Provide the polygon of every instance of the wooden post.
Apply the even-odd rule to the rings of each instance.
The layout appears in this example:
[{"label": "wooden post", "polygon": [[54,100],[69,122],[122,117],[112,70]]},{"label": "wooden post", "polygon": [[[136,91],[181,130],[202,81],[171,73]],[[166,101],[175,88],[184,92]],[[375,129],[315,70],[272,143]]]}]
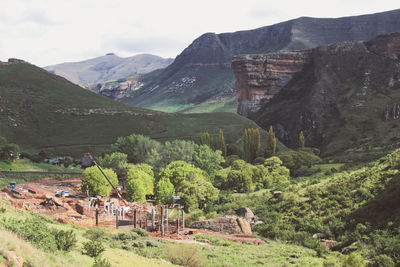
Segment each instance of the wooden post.
[{"label": "wooden post", "polygon": [[145,230],[148,231],[148,225],[147,214],[146,212],[145,221]]},{"label": "wooden post", "polygon": [[168,218],[169,220],[168,211],[168,205],[166,208],[166,232],[169,233],[169,225]]},{"label": "wooden post", "polygon": [[152,220],[151,225],[152,223],[152,231],[153,231],[157,230],[155,228],[155,207],[153,207],[152,212]]},{"label": "wooden post", "polygon": [[119,214],[117,213],[119,213],[118,209],[115,209],[116,219],[116,227],[117,229],[119,225],[119,221],[118,218]]},{"label": "wooden post", "polygon": [[161,221],[160,219],[161,223],[161,236],[164,236],[165,232],[164,234],[164,208],[165,207],[161,206]]},{"label": "wooden post", "polygon": [[185,213],[183,208],[182,210],[182,230],[186,229],[185,228]]},{"label": "wooden post", "polygon": [[134,228],[137,228],[137,211],[135,208],[134,213],[134,219],[133,217],[134,221]]},{"label": "wooden post", "polygon": [[179,234],[179,216],[180,218],[179,213],[179,208],[177,208],[177,227],[176,225],[177,231],[178,236]]},{"label": "wooden post", "polygon": [[99,211],[97,207],[95,213],[96,222],[96,226],[98,226],[98,223]]}]

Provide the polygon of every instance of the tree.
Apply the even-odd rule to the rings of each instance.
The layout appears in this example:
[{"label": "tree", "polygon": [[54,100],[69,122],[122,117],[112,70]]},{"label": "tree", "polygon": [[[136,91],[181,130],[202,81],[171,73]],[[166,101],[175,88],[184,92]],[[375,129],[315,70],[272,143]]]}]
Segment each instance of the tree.
[{"label": "tree", "polygon": [[200,134],[200,145],[204,145],[211,146],[211,141],[210,136],[208,132],[204,132]]},{"label": "tree", "polygon": [[128,169],[127,154],[126,154],[119,152],[115,152],[111,154],[107,154],[102,157],[99,157],[97,160],[98,164],[104,168],[110,168],[114,170],[119,178],[123,178],[126,177]]},{"label": "tree", "polygon": [[212,186],[206,173],[202,170],[190,164],[183,161],[174,161],[159,172],[160,180],[167,177],[174,186],[176,194],[181,197],[186,211],[196,208],[203,207],[208,202],[217,200],[219,191]]},{"label": "tree", "polygon": [[112,145],[112,149],[117,152],[121,152],[122,153],[127,154],[127,158],[128,162],[135,163],[142,163],[146,162],[147,157],[150,151],[154,150],[158,151],[161,150],[162,146],[159,142],[154,140],[149,137],[141,135],[132,134],[126,137],[118,137],[117,141]]},{"label": "tree", "polygon": [[156,199],[157,203],[161,203],[165,204],[168,197],[172,196],[175,194],[175,190],[173,185],[167,177],[162,177],[158,182],[155,187],[155,201]]},{"label": "tree", "polygon": [[19,152],[21,150],[19,146],[17,144],[11,143],[9,143],[0,148],[0,161],[1,159],[8,160],[14,160],[18,158]]},{"label": "tree", "polygon": [[217,151],[213,151],[209,146],[205,145],[196,145],[195,150],[195,152],[193,156],[194,164],[197,167],[205,171],[210,177],[211,178],[213,178],[216,172],[222,168],[220,165],[226,161],[222,155],[222,152],[218,150]]},{"label": "tree", "polygon": [[245,129],[243,140],[244,140],[244,149],[246,160],[249,162],[253,162],[259,153],[261,148],[260,137],[260,133],[258,128],[255,129],[251,128],[247,128],[249,129]]},{"label": "tree", "polygon": [[[130,167],[127,174],[127,182],[130,180],[135,179],[139,180],[142,182],[145,195],[153,195],[154,193],[154,177],[150,175],[152,173],[151,168],[149,165],[145,164],[142,164],[138,165],[130,165]],[[144,171],[143,170],[151,171],[151,173],[150,174]]]},{"label": "tree", "polygon": [[299,138],[299,148],[304,148],[305,146],[305,139],[303,131],[300,131]]},{"label": "tree", "polygon": [[216,149],[217,149],[221,151],[223,156],[225,157],[227,152],[227,149],[224,137],[223,131],[221,128],[219,131],[219,135],[217,140]]},{"label": "tree", "polygon": [[254,166],[242,160],[235,160],[231,166],[223,170],[219,171],[216,177],[216,181],[220,184],[221,188],[226,189],[235,190],[239,192],[249,192],[254,190],[255,186],[253,182],[253,170]]},{"label": "tree", "polygon": [[[269,158],[265,160],[264,165],[267,170],[267,174],[268,178],[264,180],[264,187],[267,187],[273,185],[275,186],[287,183],[290,175],[290,171],[286,167],[282,165],[282,161],[277,157],[274,156]],[[268,180],[271,184],[265,184]]]},{"label": "tree", "polygon": [[267,157],[274,156],[276,153],[276,141],[275,133],[272,126],[271,125],[267,134],[266,147],[266,155]]},{"label": "tree", "polygon": [[128,197],[133,201],[139,202],[140,203],[144,203],[146,200],[146,189],[144,184],[142,180],[134,177],[128,177],[126,186],[127,192]]},{"label": "tree", "polygon": [[[109,196],[112,189],[111,185],[108,182],[96,166],[93,166],[88,168],[83,172],[82,177],[82,192],[88,190],[91,195]],[[114,186],[118,186],[118,179],[116,174],[113,170],[109,169],[103,169],[103,171],[108,178]]]},{"label": "tree", "polygon": [[194,162],[193,161],[193,156],[195,149],[196,144],[195,143],[191,141],[179,140],[175,140],[170,142],[169,141],[165,142],[163,152],[163,159],[166,165],[174,161],[184,161],[190,163]]}]

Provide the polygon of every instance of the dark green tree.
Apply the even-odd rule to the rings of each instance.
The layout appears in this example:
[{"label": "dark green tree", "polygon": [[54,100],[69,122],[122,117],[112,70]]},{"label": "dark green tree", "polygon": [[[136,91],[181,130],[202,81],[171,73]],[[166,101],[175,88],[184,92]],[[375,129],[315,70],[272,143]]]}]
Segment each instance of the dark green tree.
[{"label": "dark green tree", "polygon": [[246,129],[245,130],[243,139],[244,141],[244,149],[245,157],[248,162],[253,162],[259,153],[261,149],[260,137],[260,133],[258,129],[250,128]]},{"label": "dark green tree", "polygon": [[275,133],[272,126],[271,125],[267,134],[266,147],[266,157],[270,157],[275,155],[276,153],[276,140]]}]

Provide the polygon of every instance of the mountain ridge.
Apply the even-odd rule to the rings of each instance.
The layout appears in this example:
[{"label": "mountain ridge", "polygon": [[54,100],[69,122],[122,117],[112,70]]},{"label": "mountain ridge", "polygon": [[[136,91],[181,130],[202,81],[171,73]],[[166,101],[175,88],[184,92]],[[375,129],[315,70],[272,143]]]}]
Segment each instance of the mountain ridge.
[{"label": "mountain ridge", "polygon": [[113,53],[107,53],[106,55],[77,62],[67,62],[43,67],[50,72],[62,76],[67,79],[76,84],[84,85],[115,80],[139,73],[147,73],[167,66],[174,60],[171,58],[164,58],[150,54],[141,54],[124,58],[120,57]]},{"label": "mountain ridge", "polygon": [[358,40],[368,40],[379,34],[391,32],[400,31],[400,9],[395,10],[358,16],[335,18],[315,18],[303,17],[256,29],[229,33],[206,33],[197,38],[176,58],[172,64],[160,72],[146,74],[140,79],[145,84],[130,97],[121,100],[125,103],[158,110],[177,111],[191,109],[206,102],[217,101],[224,98],[228,99],[235,96],[234,83],[234,78],[230,64],[233,55],[253,53],[268,53],[282,50],[307,49],[336,42]]}]

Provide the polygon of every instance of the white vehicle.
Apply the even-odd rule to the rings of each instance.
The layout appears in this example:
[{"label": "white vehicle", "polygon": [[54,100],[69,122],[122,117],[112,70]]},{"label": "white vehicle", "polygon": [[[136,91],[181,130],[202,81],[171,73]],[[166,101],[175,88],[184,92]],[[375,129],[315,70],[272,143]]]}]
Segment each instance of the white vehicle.
[{"label": "white vehicle", "polygon": [[70,195],[69,191],[65,190],[59,190],[55,192],[55,196],[58,197],[69,197]]}]

